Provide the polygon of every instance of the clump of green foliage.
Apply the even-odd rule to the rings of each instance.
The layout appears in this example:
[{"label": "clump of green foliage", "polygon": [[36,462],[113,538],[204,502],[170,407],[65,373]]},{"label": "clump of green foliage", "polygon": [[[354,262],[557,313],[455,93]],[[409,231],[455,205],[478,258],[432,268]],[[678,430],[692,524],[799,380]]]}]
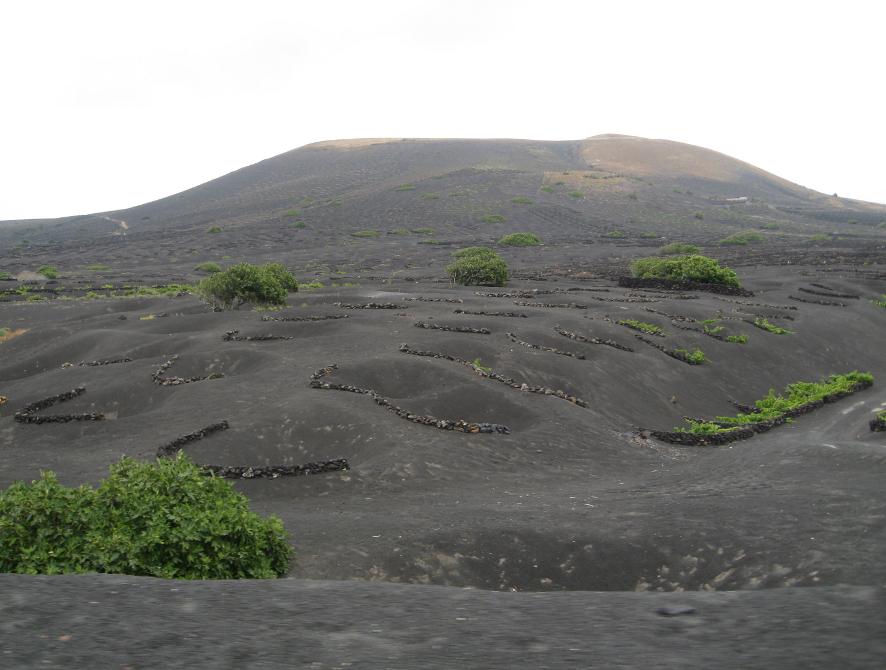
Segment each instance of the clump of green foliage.
[{"label": "clump of green foliage", "polygon": [[426,227],[417,228],[411,229],[411,233],[426,235],[431,235],[435,233],[434,229]]},{"label": "clump of green foliage", "polygon": [[13,280],[14,278],[11,273],[4,271],[0,271],[0,281],[6,281]]},{"label": "clump of green foliage", "polygon": [[720,266],[716,260],[702,255],[695,254],[665,259],[653,257],[639,259],[630,264],[634,276],[641,278],[653,278],[675,280],[687,280],[710,283],[716,283],[734,286],[739,286],[737,274],[727,266]]},{"label": "clump of green foliage", "polygon": [[0,327],[0,338],[6,337],[9,334],[10,330],[8,327]]},{"label": "clump of green foliage", "polygon": [[533,200],[531,198],[524,196],[519,196],[512,198],[511,202],[515,204],[533,204]]},{"label": "clump of green foliage", "polygon": [[109,476],[95,489],[85,485],[74,489],[60,485],[53,472],[43,472],[40,479],[29,484],[18,481],[0,494],[0,572],[51,574],[95,572],[191,579],[273,578],[285,574],[292,553],[281,521],[274,517],[262,518],[249,510],[247,499],[222,478],[209,475],[179,452],[177,458],[145,463],[126,458],[111,467]]},{"label": "clump of green foliage", "polygon": [[556,190],[551,186],[549,185],[544,185],[539,189],[543,192],[548,193],[552,193]]},{"label": "clump of green foliage", "polygon": [[748,413],[740,413],[734,417],[718,416],[712,421],[701,421],[686,419],[688,426],[675,428],[676,432],[686,432],[698,434],[712,434],[726,431],[742,426],[781,418],[788,412],[810,402],[815,402],[835,393],[845,393],[855,391],[859,384],[871,384],[874,379],[872,374],[854,371],[844,374],[831,376],[819,382],[798,382],[787,386],[783,394],[778,394],[772,388],[764,398],[755,402],[755,411]]},{"label": "clump of green foliage", "polygon": [[204,262],[194,267],[195,271],[201,272],[209,274],[220,272],[223,271],[221,267],[218,263],[212,262]]},{"label": "clump of green foliage", "polygon": [[208,234],[209,233],[216,234],[216,233],[220,233],[222,232],[222,228],[220,226],[214,225],[207,229]]},{"label": "clump of green foliage", "polygon": [[503,286],[508,278],[508,268],[503,259],[492,249],[481,247],[471,247],[457,251],[453,254],[455,261],[447,267],[446,271],[455,283],[463,285],[478,285]]},{"label": "clump of green foliage", "polygon": [[649,231],[644,231],[639,234],[639,237],[643,239],[657,239],[661,236],[659,234]]},{"label": "clump of green foliage", "polygon": [[499,244],[509,246],[536,246],[541,244],[541,240],[535,235],[531,233],[512,233],[502,237],[498,242]]},{"label": "clump of green foliage", "polygon": [[484,372],[488,374],[492,372],[492,368],[488,366],[484,366],[481,362],[481,359],[476,357],[472,363],[475,368]]},{"label": "clump of green foliage", "polygon": [[85,266],[87,270],[96,271],[105,271],[111,269],[109,265],[101,263],[90,264]]},{"label": "clump of green foliage", "polygon": [[732,343],[744,344],[748,342],[749,338],[746,334],[740,334],[738,335],[729,335],[726,337],[726,341]]},{"label": "clump of green foliage", "polygon": [[248,263],[239,263],[221,272],[215,273],[199,282],[196,288],[198,295],[215,308],[226,309],[237,308],[244,303],[252,303],[256,305],[284,305],[288,292],[298,291],[298,283],[294,276],[280,263],[269,263],[259,266]]},{"label": "clump of green foliage", "polygon": [[504,216],[499,214],[488,214],[481,217],[481,221],[485,223],[501,223],[506,220]]},{"label": "clump of green foliage", "polygon": [[695,219],[702,220],[704,219],[704,215],[703,212],[697,211],[693,215]]},{"label": "clump of green foliage", "polygon": [[647,334],[664,336],[665,334],[662,328],[655,325],[632,319],[618,320],[617,323],[619,324]]},{"label": "clump of green foliage", "polygon": [[616,230],[610,231],[602,235],[607,238],[616,239],[622,239],[627,237],[625,233],[621,231]]},{"label": "clump of green foliage", "polygon": [[569,196],[577,199],[582,197],[584,196],[583,192],[579,191],[572,191],[568,193]]},{"label": "clump of green foliage", "polygon": [[427,245],[438,245],[442,243],[438,240],[434,239],[424,239],[418,241],[418,244]]},{"label": "clump of green foliage", "polygon": [[661,255],[687,255],[698,254],[700,248],[694,244],[674,242],[663,246],[657,251]]},{"label": "clump of green foliage", "polygon": [[778,223],[774,222],[764,222],[759,225],[759,228],[766,230],[778,230],[780,227]]},{"label": "clump of green foliage", "polygon": [[287,224],[289,228],[298,229],[302,229],[306,228],[306,224],[304,221],[300,220],[296,220]]},{"label": "clump of green foliage", "polygon": [[415,184],[408,183],[396,187],[394,190],[397,191],[408,191],[415,190],[416,188]]},{"label": "clump of green foliage", "polygon": [[430,200],[436,200],[440,197],[438,193],[432,192],[427,192],[422,195],[423,199]]},{"label": "clump of green foliage", "polygon": [[283,213],[283,217],[296,218],[301,217],[301,210],[297,209],[289,209]]},{"label": "clump of green foliage", "polygon": [[704,353],[700,349],[696,348],[691,351],[683,348],[678,348],[673,351],[679,355],[688,363],[692,365],[698,365],[707,361]]},{"label": "clump of green foliage", "polygon": [[826,234],[819,233],[812,235],[808,238],[808,241],[813,242],[828,241],[832,238]]},{"label": "clump of green foliage", "polygon": [[765,317],[756,317],[753,323],[756,326],[771,333],[779,335],[791,334],[794,332],[771,323]]},{"label": "clump of green foliage", "polygon": [[381,235],[380,231],[376,230],[362,230],[351,233],[351,236],[361,238],[375,238]]},{"label": "clump of green foliage", "polygon": [[876,298],[871,301],[875,306],[886,309],[886,294],[883,294],[880,298]]},{"label": "clump of green foliage", "polygon": [[314,280],[314,281],[307,283],[302,282],[299,286],[299,290],[315,290],[320,289],[325,287],[319,280]]},{"label": "clump of green foliage", "polygon": [[49,265],[44,265],[38,268],[37,273],[42,275],[48,279],[55,279],[59,277],[59,272],[57,268],[53,266]]},{"label": "clump of green foliage", "polygon": [[719,244],[727,246],[734,245],[744,246],[750,243],[762,241],[766,238],[762,234],[751,231],[736,233],[720,240]]}]

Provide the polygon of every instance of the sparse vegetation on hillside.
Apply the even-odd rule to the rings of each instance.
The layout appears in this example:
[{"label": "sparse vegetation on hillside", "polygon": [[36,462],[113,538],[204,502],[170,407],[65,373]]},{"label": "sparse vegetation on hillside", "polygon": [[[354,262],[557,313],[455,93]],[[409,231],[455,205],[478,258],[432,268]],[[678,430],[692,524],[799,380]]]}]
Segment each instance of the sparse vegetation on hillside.
[{"label": "sparse vegetation on hillside", "polygon": [[512,198],[511,202],[515,204],[533,204],[533,200],[531,198],[524,196],[519,196]]},{"label": "sparse vegetation on hillside", "polygon": [[6,281],[13,280],[14,278],[11,273],[4,271],[0,271],[0,281]]},{"label": "sparse vegetation on hillside", "polygon": [[657,251],[661,255],[687,255],[697,254],[700,250],[698,246],[687,243],[674,242],[663,246]]},{"label": "sparse vegetation on hillside", "polygon": [[763,241],[766,237],[762,234],[751,231],[736,233],[720,240],[719,244],[728,246],[733,245],[743,246],[753,242]]},{"label": "sparse vegetation on hillside", "polygon": [[512,233],[502,237],[498,242],[499,244],[509,246],[536,246],[541,244],[541,240],[535,235],[531,233]]},{"label": "sparse vegetation on hillside", "polygon": [[684,348],[677,348],[673,352],[681,357],[683,360],[691,365],[700,365],[708,360],[702,350],[695,348],[691,351]]},{"label": "sparse vegetation on hillside", "polygon": [[98,271],[105,271],[111,269],[109,265],[101,263],[94,263],[85,266],[87,270]]},{"label": "sparse vegetation on hillside", "polygon": [[220,233],[222,232],[222,228],[220,226],[214,225],[207,229],[207,232],[213,234]]},{"label": "sparse vegetation on hillside", "polygon": [[49,265],[44,265],[38,268],[37,273],[42,275],[48,279],[55,279],[59,277],[59,272],[57,268],[53,266]]},{"label": "sparse vegetation on hillside", "polygon": [[653,324],[651,324],[632,319],[626,319],[617,321],[618,324],[648,334],[661,336],[665,336],[663,329]]},{"label": "sparse vegetation on hillside", "polygon": [[584,196],[583,192],[579,191],[572,191],[568,193],[569,196],[577,199],[582,197]]},{"label": "sparse vegetation on hillside", "polygon": [[375,238],[380,236],[381,232],[377,230],[362,230],[351,233],[351,236],[361,238]]},{"label": "sparse vegetation on hillside", "polygon": [[754,325],[761,329],[765,330],[771,333],[779,335],[790,334],[794,332],[771,323],[766,318],[758,317],[753,321]]},{"label": "sparse vegetation on hillside", "polygon": [[223,479],[209,475],[181,454],[177,458],[145,464],[126,458],[111,467],[110,474],[96,489],[86,486],[71,488],[60,485],[53,472],[43,472],[40,479],[29,484],[18,481],[0,494],[0,572],[47,574],[98,572],[186,579],[273,578],[285,574],[291,554],[282,522],[274,517],[262,518],[249,510],[247,499]]},{"label": "sparse vegetation on hillside", "polygon": [[284,217],[297,218],[301,216],[301,210],[297,209],[291,209],[284,212],[283,215]]},{"label": "sparse vegetation on hillside", "polygon": [[396,187],[394,190],[397,191],[408,191],[415,190],[416,188],[415,184],[408,183]]},{"label": "sparse vegetation on hillside", "polygon": [[199,282],[195,290],[204,300],[217,309],[239,308],[240,304],[251,303],[258,305],[285,305],[287,293],[298,290],[298,283],[294,276],[280,263],[270,263],[258,266],[247,263],[239,263],[224,271],[212,274]]},{"label": "sparse vegetation on hillside", "polygon": [[653,257],[639,259],[630,264],[634,276],[641,278],[651,278],[675,280],[688,280],[709,283],[719,283],[734,286],[739,286],[739,282],[736,272],[725,266],[720,266],[716,260],[702,255],[695,254],[664,259]]},{"label": "sparse vegetation on hillside", "polygon": [[415,234],[430,235],[434,234],[434,229],[427,227],[422,227],[418,228],[411,229],[411,232]]},{"label": "sparse vegetation on hillside", "polygon": [[201,272],[209,274],[220,272],[223,271],[221,267],[218,263],[212,262],[204,262],[194,267],[195,271]]},{"label": "sparse vegetation on hillside", "polygon": [[776,394],[775,390],[771,388],[766,397],[755,402],[756,411],[749,413],[740,413],[734,417],[718,416],[711,421],[700,421],[692,419],[686,419],[688,426],[675,428],[676,432],[688,432],[698,434],[714,434],[750,424],[782,418],[788,412],[808,403],[818,401],[830,395],[851,392],[857,389],[858,385],[872,384],[874,379],[872,374],[854,371],[846,374],[832,376],[819,382],[798,382],[787,386],[783,394]]},{"label": "sparse vegetation on hillside", "polygon": [[506,263],[497,253],[490,249],[481,247],[471,247],[457,251],[453,255],[456,260],[445,269],[455,283],[463,285],[478,285],[503,286],[508,278],[508,269]]}]

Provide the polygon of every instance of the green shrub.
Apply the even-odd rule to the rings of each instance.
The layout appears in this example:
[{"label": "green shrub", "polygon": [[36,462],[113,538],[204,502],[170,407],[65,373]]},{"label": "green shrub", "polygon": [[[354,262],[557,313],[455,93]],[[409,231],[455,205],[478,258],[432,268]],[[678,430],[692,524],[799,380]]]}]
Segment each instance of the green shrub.
[{"label": "green shrub", "polygon": [[520,196],[512,198],[511,202],[515,204],[533,204],[533,200],[531,198],[524,196]]},{"label": "green shrub", "polygon": [[759,228],[766,230],[778,230],[780,227],[778,223],[772,222],[764,222],[759,225]]},{"label": "green shrub", "polygon": [[211,275],[200,281],[196,288],[198,295],[215,308],[226,309],[237,308],[244,303],[252,303],[256,305],[285,305],[287,293],[298,289],[298,284],[294,276],[280,263],[270,263],[260,266],[244,263],[239,263],[226,270]]},{"label": "green shrub", "polygon": [[434,239],[424,239],[418,241],[418,244],[429,245],[438,245],[442,243],[438,240]]},{"label": "green shrub", "polygon": [[434,192],[428,192],[423,194],[423,199],[430,200],[435,200],[440,198],[439,194]]},{"label": "green shrub", "polygon": [[615,230],[617,231],[610,231],[602,235],[607,238],[614,239],[622,239],[628,237],[624,232]]},{"label": "green shrub", "polygon": [[223,270],[220,265],[214,262],[204,262],[194,267],[195,271],[201,272],[209,274],[220,272]]},{"label": "green shrub", "polygon": [[787,386],[783,395],[776,394],[773,388],[764,398],[755,402],[755,411],[748,413],[740,413],[734,417],[718,416],[712,421],[700,421],[687,418],[688,427],[676,428],[676,432],[688,432],[700,434],[711,434],[730,430],[741,426],[780,418],[784,416],[787,412],[807,403],[818,401],[831,394],[856,390],[856,385],[873,383],[873,375],[856,371],[840,375],[833,375],[820,382],[798,382]]},{"label": "green shrub", "polygon": [[213,234],[222,232],[222,228],[220,226],[214,225],[209,228],[208,228],[207,232]]},{"label": "green shrub", "polygon": [[12,274],[8,272],[4,271],[0,271],[0,281],[4,281],[13,280],[14,278]]},{"label": "green shrub", "polygon": [[695,219],[702,220],[704,219],[704,215],[703,212],[698,211],[693,214]]},{"label": "green shrub", "polygon": [[645,239],[657,239],[662,236],[658,234],[653,232],[645,231],[647,232],[641,232],[639,236],[640,238]]},{"label": "green shrub", "polygon": [[688,255],[665,259],[653,257],[639,259],[633,262],[631,266],[634,276],[641,278],[654,278],[674,280],[686,280],[739,286],[738,278],[735,272],[728,267],[720,266],[716,260],[702,255]]},{"label": "green shrub", "polygon": [[536,246],[541,244],[541,240],[535,235],[531,233],[513,233],[503,236],[498,242],[499,244],[509,246]]},{"label": "green shrub", "polygon": [[725,245],[738,245],[743,246],[749,243],[762,241],[766,238],[762,234],[750,231],[736,233],[720,240],[718,244]]},{"label": "green shrub", "polygon": [[756,317],[753,323],[756,326],[771,333],[779,335],[791,334],[794,332],[771,323],[766,318],[760,317]]},{"label": "green shrub", "polygon": [[474,359],[472,363],[475,368],[484,372],[488,374],[492,372],[492,368],[488,366],[483,365],[479,357]]},{"label": "green shrub", "polygon": [[363,238],[375,238],[381,235],[380,231],[374,230],[361,230],[350,234],[354,237]]},{"label": "green shrub", "polygon": [[462,259],[472,257],[480,257],[495,258],[499,256],[494,250],[486,247],[467,247],[453,252],[453,257],[457,259]]},{"label": "green shrub", "polygon": [[109,476],[96,489],[86,486],[71,488],[60,485],[52,472],[42,472],[40,480],[28,484],[17,482],[0,494],[0,572],[47,574],[94,572],[191,579],[271,578],[285,574],[291,553],[281,521],[274,517],[262,519],[248,509],[248,500],[223,479],[207,474],[180,453],[177,458],[145,464],[126,458],[111,467]]},{"label": "green shrub", "polygon": [[656,335],[665,335],[664,331],[659,327],[655,325],[631,319],[617,321],[618,324],[649,334]]},{"label": "green shrub", "polygon": [[304,229],[306,226],[305,222],[301,220],[296,220],[298,221],[294,221],[287,224],[289,228],[298,229]]},{"label": "green shrub", "polygon": [[568,193],[569,196],[577,199],[582,197],[584,196],[583,192],[579,191],[572,191]]},{"label": "green shrub", "polygon": [[485,223],[501,223],[506,220],[503,215],[495,214],[488,214],[481,217],[481,221]]},{"label": "green shrub", "polygon": [[884,294],[878,299],[876,298],[871,301],[875,306],[886,309],[886,294]]},{"label": "green shrub", "polygon": [[493,251],[476,247],[461,250],[455,254],[456,260],[445,269],[455,283],[463,285],[478,285],[503,286],[508,278],[508,268],[503,259]]},{"label": "green shrub", "polygon": [[3,338],[7,336],[11,331],[11,329],[7,327],[0,327],[0,338]]},{"label": "green shrub", "polygon": [[405,184],[398,186],[393,190],[397,191],[408,191],[415,190],[416,186],[414,184],[408,183],[410,184]]},{"label": "green shrub", "polygon": [[748,342],[749,337],[743,333],[738,335],[730,335],[726,337],[727,342],[734,343],[744,344]]},{"label": "green shrub", "polygon": [[411,233],[426,235],[430,235],[434,233],[434,229],[426,227],[418,228],[411,229]]},{"label": "green shrub", "polygon": [[399,229],[394,229],[387,231],[387,235],[394,235],[405,236],[410,234],[409,230],[404,228],[397,228]]},{"label": "green shrub", "polygon": [[95,264],[90,264],[86,266],[85,265],[86,269],[94,271],[105,271],[111,269],[108,265],[100,263],[93,263]]},{"label": "green shrub", "polygon": [[698,246],[692,244],[675,242],[663,246],[657,251],[661,255],[676,255],[697,254],[700,250]]},{"label": "green shrub", "polygon": [[698,365],[707,361],[704,353],[700,349],[696,348],[691,351],[681,348],[674,349],[675,354],[681,355],[686,362],[693,365]]},{"label": "green shrub", "polygon": [[49,265],[43,265],[36,271],[40,274],[49,279],[55,279],[59,277],[59,272],[57,268],[53,266]]},{"label": "green shrub", "polygon": [[541,192],[552,193],[556,190],[552,187],[552,186],[546,185],[540,188]]},{"label": "green shrub", "polygon": [[298,209],[289,209],[283,213],[284,218],[285,217],[296,218],[301,216],[301,211]]}]

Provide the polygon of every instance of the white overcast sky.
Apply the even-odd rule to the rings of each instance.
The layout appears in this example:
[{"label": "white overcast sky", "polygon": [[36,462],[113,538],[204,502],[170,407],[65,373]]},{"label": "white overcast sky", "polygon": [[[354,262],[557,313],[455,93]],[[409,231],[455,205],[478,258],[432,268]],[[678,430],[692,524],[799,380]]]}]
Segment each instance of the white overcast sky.
[{"label": "white overcast sky", "polygon": [[314,141],[350,137],[494,137],[574,139],[610,132],[679,140],[722,151],[816,190],[886,203],[886,3],[876,1],[589,1],[377,0],[128,2],[0,0],[0,219],[48,217],[118,209],[170,195],[262,159]]}]

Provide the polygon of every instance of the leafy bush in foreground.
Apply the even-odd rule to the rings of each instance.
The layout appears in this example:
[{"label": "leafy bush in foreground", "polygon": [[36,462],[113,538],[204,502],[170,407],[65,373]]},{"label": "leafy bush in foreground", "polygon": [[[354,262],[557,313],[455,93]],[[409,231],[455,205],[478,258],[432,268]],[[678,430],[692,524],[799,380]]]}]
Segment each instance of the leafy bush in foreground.
[{"label": "leafy bush in foreground", "polygon": [[688,427],[676,428],[676,432],[687,432],[699,434],[711,434],[730,430],[744,425],[781,418],[789,411],[808,403],[818,401],[831,394],[855,391],[857,384],[871,384],[875,380],[871,374],[854,371],[840,375],[833,375],[819,382],[798,382],[787,386],[783,395],[777,394],[773,388],[764,398],[755,402],[756,411],[749,413],[740,413],[734,417],[718,416],[712,421],[702,421],[687,419]]},{"label": "leafy bush in foreground", "polygon": [[500,244],[510,246],[536,246],[541,244],[541,240],[535,235],[531,233],[513,233],[504,236],[497,242]]},{"label": "leafy bush in foreground", "polygon": [[697,254],[700,250],[698,246],[692,244],[675,242],[663,246],[657,251],[661,255],[676,255]]},{"label": "leafy bush in foreground", "polygon": [[463,285],[480,285],[503,286],[508,278],[508,268],[503,259],[494,251],[480,247],[471,247],[454,253],[456,260],[445,269],[454,282]]},{"label": "leafy bush in foreground", "polygon": [[95,572],[192,579],[272,578],[285,573],[291,553],[281,521],[273,517],[264,519],[248,510],[248,500],[223,479],[207,474],[180,453],[177,458],[145,464],[126,458],[111,467],[110,476],[95,489],[88,486],[71,488],[60,485],[52,472],[42,472],[40,480],[28,484],[17,482],[0,494],[0,572],[43,574]]},{"label": "leafy bush in foreground", "polygon": [[709,283],[719,283],[734,286],[739,286],[737,274],[728,267],[722,266],[714,259],[701,255],[688,255],[665,259],[654,257],[643,258],[635,261],[630,265],[634,276],[641,278],[652,278],[674,280],[688,280]]},{"label": "leafy bush in foreground", "polygon": [[270,263],[258,266],[247,263],[239,263],[224,271],[212,274],[199,282],[195,290],[201,297],[215,308],[230,309],[247,302],[259,305],[285,305],[287,293],[298,289],[298,284],[294,276],[280,263]]}]

